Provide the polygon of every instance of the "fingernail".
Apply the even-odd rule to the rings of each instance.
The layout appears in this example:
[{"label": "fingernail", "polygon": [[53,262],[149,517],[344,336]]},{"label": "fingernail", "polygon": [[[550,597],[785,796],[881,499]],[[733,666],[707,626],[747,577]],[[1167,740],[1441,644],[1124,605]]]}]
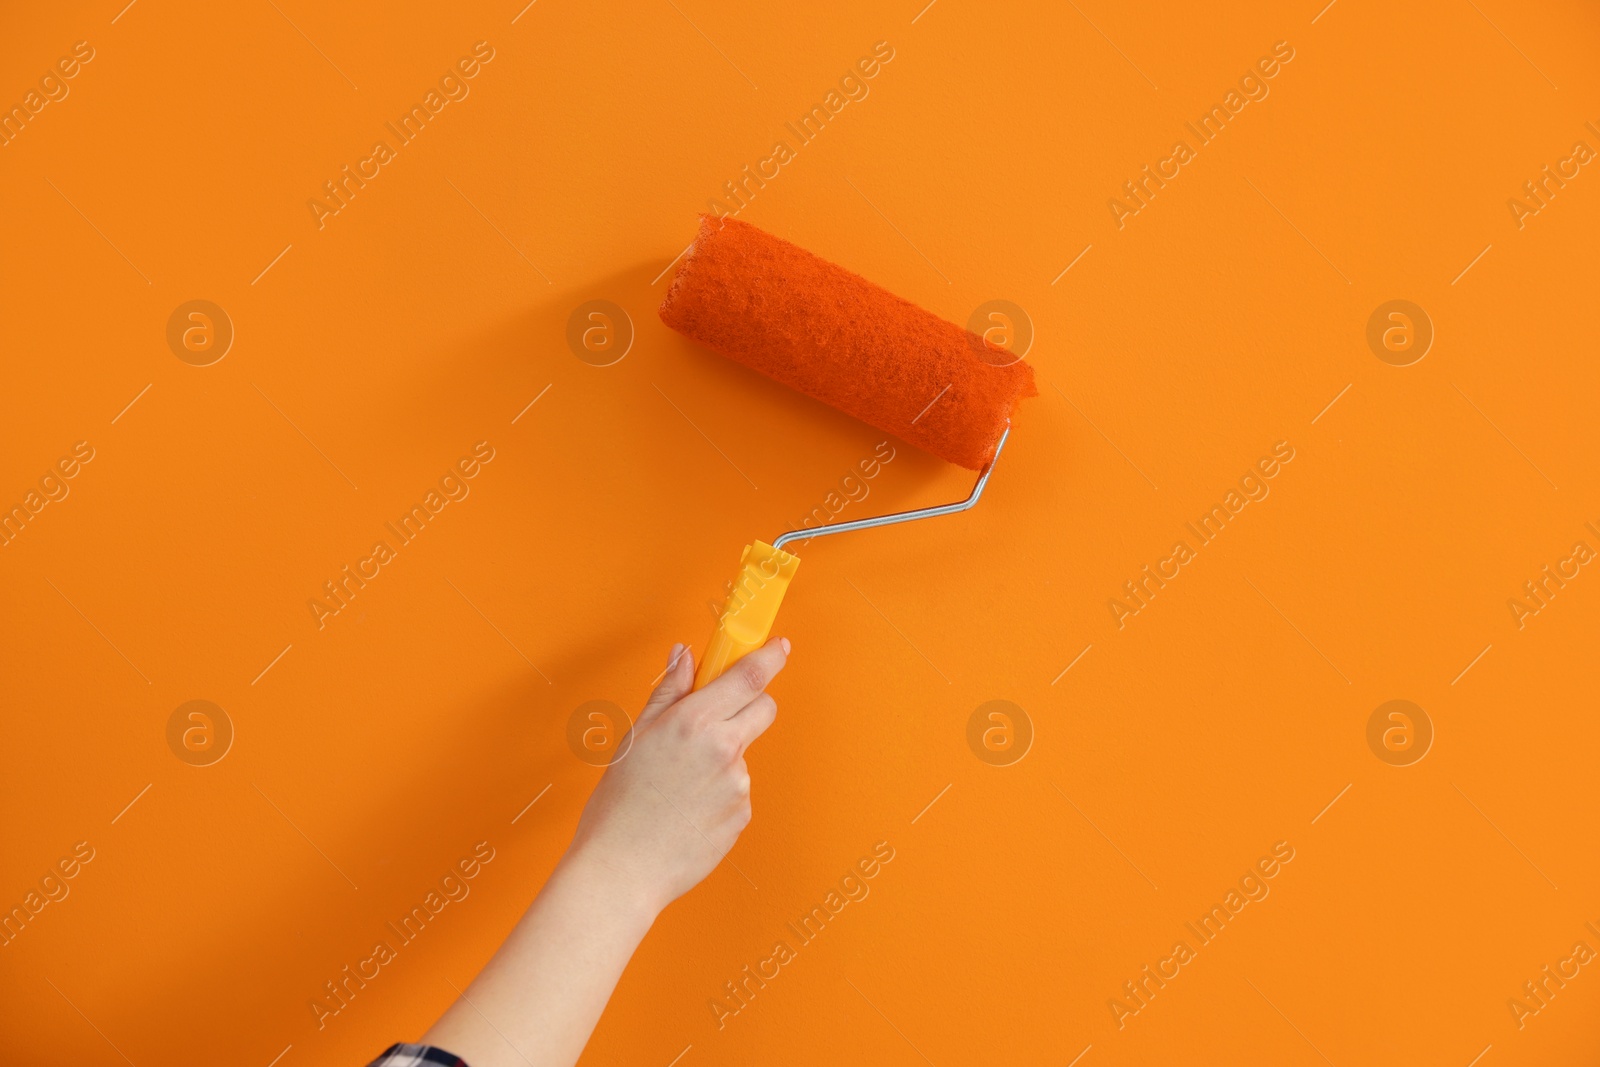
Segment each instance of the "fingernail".
[{"label": "fingernail", "polygon": [[683,650],[685,646],[681,643],[675,643],[669,652],[668,665],[669,670],[676,666],[680,654]]},{"label": "fingernail", "polygon": [[788,638],[780,638],[780,643],[786,655],[790,654],[791,644]]}]

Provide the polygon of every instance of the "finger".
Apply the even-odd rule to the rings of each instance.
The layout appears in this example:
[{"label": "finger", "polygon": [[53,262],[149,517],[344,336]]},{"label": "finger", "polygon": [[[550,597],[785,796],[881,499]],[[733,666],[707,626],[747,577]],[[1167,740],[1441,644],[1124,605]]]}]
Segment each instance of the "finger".
[{"label": "finger", "polygon": [[762,692],[787,662],[787,639],[774,638],[762,647],[746,655],[735,663],[722,675],[691,696],[685,703],[715,719],[727,719],[736,714]]},{"label": "finger", "polygon": [[777,712],[777,703],[770,694],[762,693],[728,721],[729,726],[737,730],[741,745],[741,752],[770,727],[775,720]]},{"label": "finger", "polygon": [[647,701],[638,719],[638,725],[643,725],[656,718],[666,709],[690,691],[693,680],[693,653],[687,646],[675,643],[669,653],[667,666],[658,685]]}]

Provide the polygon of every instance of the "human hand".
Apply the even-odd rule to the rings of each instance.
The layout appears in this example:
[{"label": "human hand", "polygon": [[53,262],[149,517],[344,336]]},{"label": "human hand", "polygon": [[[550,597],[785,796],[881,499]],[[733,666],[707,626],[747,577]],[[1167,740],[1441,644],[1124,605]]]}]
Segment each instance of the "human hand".
[{"label": "human hand", "polygon": [[776,718],[776,701],[764,691],[787,661],[789,641],[778,638],[742,658],[720,677],[693,694],[694,660],[691,651],[674,645],[666,674],[618,750],[625,754],[609,766],[586,805],[568,855],[581,855],[604,867],[633,893],[635,901],[653,915],[705,878],[731,848],[751,817],[750,778],[743,754]]},{"label": "human hand", "polygon": [[774,722],[777,704],[763,691],[787,661],[788,642],[779,638],[744,657],[722,676],[693,694],[693,655],[675,645],[662,681],[651,697],[585,806],[572,844],[520,921],[471,986],[424,1036],[424,1042],[448,1048],[475,1064],[521,1067],[575,1064],[624,967],[662,908],[709,875],[751,819],[750,780],[743,756],[749,744]]}]

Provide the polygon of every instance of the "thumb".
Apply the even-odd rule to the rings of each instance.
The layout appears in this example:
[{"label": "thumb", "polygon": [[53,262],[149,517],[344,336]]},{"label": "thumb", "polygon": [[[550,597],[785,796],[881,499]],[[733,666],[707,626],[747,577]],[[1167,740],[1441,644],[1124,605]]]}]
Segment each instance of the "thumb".
[{"label": "thumb", "polygon": [[675,644],[669,652],[668,662],[660,682],[647,701],[637,720],[636,728],[647,725],[669,707],[691,691],[694,676],[693,653],[686,645]]}]

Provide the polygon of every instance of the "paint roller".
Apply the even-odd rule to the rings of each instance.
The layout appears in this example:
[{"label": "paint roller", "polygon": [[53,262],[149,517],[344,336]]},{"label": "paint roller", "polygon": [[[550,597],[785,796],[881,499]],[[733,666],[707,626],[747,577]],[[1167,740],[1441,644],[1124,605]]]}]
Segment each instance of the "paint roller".
[{"label": "paint roller", "polygon": [[784,547],[796,541],[960,512],[977,504],[1008,435],[1013,411],[1022,398],[1038,395],[1031,368],[1006,351],[839,266],[740,220],[702,215],[699,233],[680,264],[658,313],[667,326],[730,359],[952,463],[980,473],[968,498],[949,504],[790,531],[767,543],[757,540],[744,549],[738,573],[695,677],[696,690],[714,679],[744,655],[764,644],[800,559]]}]

